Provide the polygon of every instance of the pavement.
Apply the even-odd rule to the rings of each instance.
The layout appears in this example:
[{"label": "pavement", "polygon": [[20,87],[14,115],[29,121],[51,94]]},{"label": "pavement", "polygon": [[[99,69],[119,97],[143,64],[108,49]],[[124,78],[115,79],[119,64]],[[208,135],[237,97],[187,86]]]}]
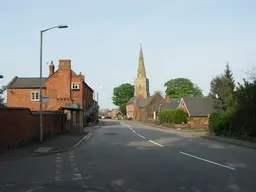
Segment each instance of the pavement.
[{"label": "pavement", "polygon": [[256,150],[238,146],[205,139],[187,132],[174,132],[132,122],[105,120],[103,126],[95,131],[90,139],[71,150],[65,152],[8,161],[0,162],[0,191],[9,192],[67,192],[65,191],[76,192],[84,191],[91,192],[152,192],[189,191],[198,192],[254,192],[256,188]]},{"label": "pavement", "polygon": [[55,137],[42,143],[32,143],[20,148],[14,148],[10,150],[8,150],[0,154],[0,162],[2,161],[6,161],[30,157],[35,156],[47,155],[47,154],[60,152],[72,149],[76,147],[84,140],[89,139],[89,137],[91,137],[93,132],[99,128],[102,124],[102,121],[98,124],[89,126],[84,128],[84,133],[78,135],[78,134],[75,135],[67,134],[55,136]]}]

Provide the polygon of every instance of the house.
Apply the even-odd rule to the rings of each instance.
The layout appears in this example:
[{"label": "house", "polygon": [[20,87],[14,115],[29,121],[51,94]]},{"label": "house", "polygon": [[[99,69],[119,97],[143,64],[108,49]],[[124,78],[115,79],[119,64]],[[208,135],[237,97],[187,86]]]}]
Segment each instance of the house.
[{"label": "house", "polygon": [[123,115],[120,110],[121,109],[110,109],[112,110],[108,110],[105,116],[107,117],[105,118],[112,118],[110,119],[117,118],[123,116]]},{"label": "house", "polygon": [[[42,79],[42,91],[44,99],[42,106],[43,111],[52,111],[59,110],[60,108],[68,110],[75,108],[74,110],[78,110],[86,111],[90,109],[94,103],[93,96],[94,91],[85,81],[85,76],[81,72],[78,74],[71,69],[71,60],[59,60],[58,70],[55,70],[55,66],[52,61],[49,67],[49,76]],[[33,111],[38,111],[40,108],[40,78],[36,77],[19,77],[15,76],[7,86],[7,107],[26,107]]]},{"label": "house", "polygon": [[121,109],[112,109],[111,112],[110,116],[111,114],[111,118],[117,118],[118,116],[118,115],[122,114],[120,110]]},{"label": "house", "polygon": [[189,117],[188,124],[195,125],[195,124],[200,125],[208,125],[208,120],[210,113],[212,113],[214,109],[214,105],[213,100],[211,97],[183,97],[180,102],[179,107],[187,112]]}]

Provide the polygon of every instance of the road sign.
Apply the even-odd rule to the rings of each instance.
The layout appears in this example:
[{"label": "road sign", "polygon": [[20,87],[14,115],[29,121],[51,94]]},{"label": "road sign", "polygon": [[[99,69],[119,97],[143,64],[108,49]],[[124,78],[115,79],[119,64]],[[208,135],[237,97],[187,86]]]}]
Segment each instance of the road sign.
[{"label": "road sign", "polygon": [[48,96],[42,96],[42,101],[43,103],[47,103],[48,101]]}]

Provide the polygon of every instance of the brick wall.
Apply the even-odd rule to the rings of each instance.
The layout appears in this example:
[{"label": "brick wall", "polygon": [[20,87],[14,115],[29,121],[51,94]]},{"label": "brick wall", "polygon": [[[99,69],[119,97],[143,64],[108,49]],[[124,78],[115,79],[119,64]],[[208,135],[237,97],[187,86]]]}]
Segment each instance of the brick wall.
[{"label": "brick wall", "polygon": [[190,124],[197,124],[208,125],[208,117],[189,117],[188,122]]},{"label": "brick wall", "polygon": [[90,106],[93,102],[93,90],[91,90],[85,83],[84,85],[84,90],[83,88],[84,92],[84,108],[86,109],[89,104]]},{"label": "brick wall", "polygon": [[[39,138],[40,128],[39,121],[39,117],[38,113],[34,114],[27,108],[0,108],[0,119],[1,125],[0,130],[1,128],[0,141],[0,152],[11,147],[17,147],[24,139],[24,141],[36,138]],[[49,113],[45,113],[43,116],[43,130],[45,135],[49,134],[49,132],[52,128],[52,134],[61,133],[63,130],[64,121],[64,117],[63,113],[58,112],[54,113],[53,112]]]}]

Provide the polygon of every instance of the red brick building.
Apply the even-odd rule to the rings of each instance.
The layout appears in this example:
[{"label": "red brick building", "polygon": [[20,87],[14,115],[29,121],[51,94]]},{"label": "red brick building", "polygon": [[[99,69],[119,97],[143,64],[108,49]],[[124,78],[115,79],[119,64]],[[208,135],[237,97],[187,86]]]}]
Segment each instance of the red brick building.
[{"label": "red brick building", "polygon": [[[85,83],[85,79],[84,75],[75,73],[71,68],[71,60],[59,60],[58,70],[55,71],[55,67],[52,61],[49,67],[49,76],[43,78],[43,96],[48,98],[48,101],[43,103],[42,108],[46,111],[54,111],[71,104],[76,104],[80,109],[85,110],[90,107],[93,103],[93,95],[94,91],[90,86]],[[33,78],[23,78],[15,76],[7,86],[7,107],[25,107],[29,108],[33,111],[38,111],[40,108],[40,79],[37,77]]]}]

